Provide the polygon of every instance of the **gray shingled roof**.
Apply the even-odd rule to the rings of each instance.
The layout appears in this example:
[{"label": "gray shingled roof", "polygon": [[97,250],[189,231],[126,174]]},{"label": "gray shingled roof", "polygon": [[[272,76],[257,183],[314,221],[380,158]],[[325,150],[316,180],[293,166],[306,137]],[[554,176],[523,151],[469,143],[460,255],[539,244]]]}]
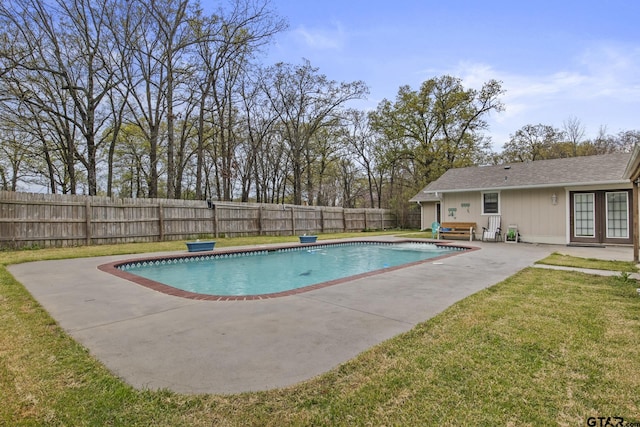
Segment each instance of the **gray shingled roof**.
[{"label": "gray shingled roof", "polygon": [[505,165],[472,167],[451,169],[444,173],[440,178],[426,186],[423,190],[411,199],[412,202],[423,201],[433,201],[435,192],[479,191],[490,189],[528,188],[576,185],[581,185],[630,182],[624,178],[625,169],[630,158],[631,153],[614,153],[597,156],[587,156],[516,163]]}]

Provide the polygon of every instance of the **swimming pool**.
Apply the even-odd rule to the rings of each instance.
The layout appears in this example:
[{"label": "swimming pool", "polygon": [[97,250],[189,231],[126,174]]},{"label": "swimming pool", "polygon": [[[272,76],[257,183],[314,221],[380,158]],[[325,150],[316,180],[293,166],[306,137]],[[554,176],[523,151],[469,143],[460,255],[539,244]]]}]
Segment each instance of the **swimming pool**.
[{"label": "swimming pool", "polygon": [[382,272],[455,254],[467,248],[412,241],[394,243],[384,242],[358,241],[340,243],[294,246],[257,250],[224,252],[193,256],[128,261],[101,266],[101,269],[163,292],[198,299],[254,299],[288,295],[322,287],[370,274]]}]

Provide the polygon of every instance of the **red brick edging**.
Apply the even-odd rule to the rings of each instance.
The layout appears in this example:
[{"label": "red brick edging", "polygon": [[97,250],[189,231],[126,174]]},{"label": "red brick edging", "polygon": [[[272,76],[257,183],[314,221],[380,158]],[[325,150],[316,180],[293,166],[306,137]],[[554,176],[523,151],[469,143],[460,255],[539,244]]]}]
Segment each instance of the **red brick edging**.
[{"label": "red brick edging", "polygon": [[[350,281],[425,263],[447,258],[459,254],[455,252],[436,257],[350,276],[307,286],[274,293],[240,296],[232,296],[201,294],[183,290],[121,270],[119,266],[135,262],[139,262],[186,258],[202,258],[213,253],[209,253],[196,255],[192,253],[117,261],[97,266],[99,270],[130,281],[153,290],[169,295],[195,300],[218,301],[240,301],[268,299],[294,295]],[[251,249],[242,248],[238,249],[215,249],[215,254],[249,253],[254,252],[275,251],[283,249],[303,247],[316,247],[331,246],[345,243],[345,242],[324,243],[320,242],[313,244],[300,244],[280,245]],[[430,241],[406,239],[394,242],[365,240],[357,241],[348,241],[347,243],[381,243],[385,244],[406,243],[435,243]],[[456,245],[451,245],[451,242],[442,242],[438,241],[436,246],[457,248],[462,249],[461,253],[478,250],[481,248]]]}]

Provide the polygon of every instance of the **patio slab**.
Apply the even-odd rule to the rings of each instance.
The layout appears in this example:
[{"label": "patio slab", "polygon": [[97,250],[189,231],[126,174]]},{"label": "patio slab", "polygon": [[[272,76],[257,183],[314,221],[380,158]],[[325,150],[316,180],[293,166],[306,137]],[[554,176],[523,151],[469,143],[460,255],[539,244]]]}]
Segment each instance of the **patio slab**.
[{"label": "patio slab", "polygon": [[[98,270],[97,266],[119,260],[141,258],[146,255],[136,255],[35,262],[10,266],[9,270],[68,333],[83,345],[113,373],[137,388],[159,389],[164,388],[183,393],[234,393],[284,387],[309,379],[333,368],[375,345],[405,331],[432,317],[463,298],[502,280],[553,252],[568,249],[546,245],[458,242],[463,245],[481,248],[447,258],[285,297],[250,301],[198,301],[163,294]],[[602,253],[615,259],[632,259],[632,248],[624,248],[612,255],[607,249],[592,250],[589,257],[602,258]]]}]

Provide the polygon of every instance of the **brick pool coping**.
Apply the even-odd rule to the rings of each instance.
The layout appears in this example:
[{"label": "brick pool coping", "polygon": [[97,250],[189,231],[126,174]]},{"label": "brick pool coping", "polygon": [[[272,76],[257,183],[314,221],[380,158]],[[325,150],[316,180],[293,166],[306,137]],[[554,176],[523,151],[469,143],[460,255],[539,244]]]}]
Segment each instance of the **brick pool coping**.
[{"label": "brick pool coping", "polygon": [[122,270],[117,267],[132,263],[167,260],[175,260],[185,258],[202,258],[227,254],[262,252],[266,252],[305,247],[318,247],[340,245],[345,243],[384,244],[411,243],[432,243],[439,247],[447,247],[460,249],[465,253],[481,249],[480,248],[461,245],[446,241],[435,242],[415,239],[404,239],[392,242],[381,240],[351,240],[347,242],[335,242],[303,244],[298,243],[292,244],[281,244],[249,248],[216,249],[206,253],[194,254],[193,252],[168,256],[148,257],[117,261],[100,265],[96,268],[102,271],[145,287],[169,295],[193,300],[212,301],[239,301],[271,299],[299,294],[351,281],[434,261],[443,259],[460,254],[455,252],[427,259],[381,269],[284,291],[274,293],[236,296],[201,294],[175,288]]}]

